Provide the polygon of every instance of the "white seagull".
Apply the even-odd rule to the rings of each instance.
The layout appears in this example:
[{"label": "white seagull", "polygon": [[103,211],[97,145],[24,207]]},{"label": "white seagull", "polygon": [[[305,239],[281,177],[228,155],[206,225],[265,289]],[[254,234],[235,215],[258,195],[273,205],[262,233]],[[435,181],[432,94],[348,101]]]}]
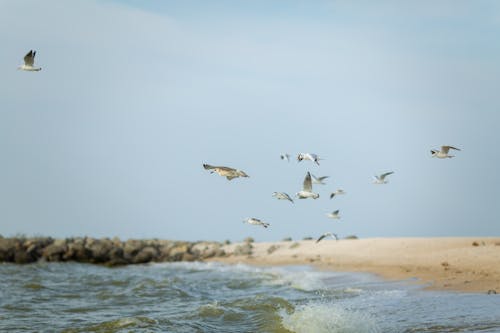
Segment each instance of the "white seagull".
[{"label": "white seagull", "polygon": [[315,184],[319,184],[324,185],[326,184],[322,181],[325,180],[327,178],[329,178],[329,176],[325,176],[317,177],[312,174],[311,175],[312,179],[312,183]]},{"label": "white seagull", "polygon": [[314,162],[318,165],[319,165],[319,161],[320,159],[318,155],[310,153],[299,153],[297,157],[297,159],[299,162],[303,160],[309,160]]},{"label": "white seagull", "polygon": [[264,227],[265,228],[267,228],[271,225],[268,223],[264,222],[259,219],[255,218],[245,218],[247,219],[243,220],[243,223],[246,223],[254,225],[260,225]]},{"label": "white seagull", "polygon": [[211,173],[215,172],[221,176],[225,177],[229,180],[231,180],[238,177],[249,177],[246,173],[240,170],[228,167],[222,166],[214,166],[207,164],[203,164],[204,169],[208,170],[212,170],[209,172]]},{"label": "white seagull", "polygon": [[274,192],[273,191],[272,196],[276,197],[279,200],[287,200],[293,203],[294,202],[293,200],[287,193],[283,192]]},{"label": "white seagull", "polygon": [[436,157],[442,159],[447,158],[451,158],[456,156],[453,155],[448,155],[449,150],[451,149],[455,150],[460,151],[461,149],[451,146],[441,146],[441,150],[440,151],[436,150],[431,150],[432,157]]},{"label": "white seagull", "polygon": [[36,51],[31,50],[25,55],[24,60],[24,65],[19,66],[18,69],[19,70],[30,71],[39,71],[42,69],[39,67],[34,67],[34,61],[36,53]]},{"label": "white seagull", "polygon": [[331,237],[338,241],[338,237],[337,234],[329,232],[323,234],[317,239],[316,243],[320,242],[320,241],[326,237]]},{"label": "white seagull", "polygon": [[331,199],[336,195],[343,195],[347,193],[345,191],[341,189],[337,189],[336,191],[331,193],[330,195],[330,199]]},{"label": "white seagull", "polygon": [[394,173],[392,170],[391,172],[387,172],[380,175],[375,175],[374,178],[374,183],[377,184],[387,184],[388,182],[389,181],[385,180],[386,176],[390,175]]},{"label": "white seagull", "polygon": [[285,154],[281,154],[280,157],[282,160],[287,160],[285,161],[289,162],[289,157],[291,156],[287,153],[283,153]]},{"label": "white seagull", "polygon": [[339,210],[336,210],[330,213],[326,214],[327,216],[328,217],[334,219],[340,219]]},{"label": "white seagull", "polygon": [[308,171],[303,182],[303,190],[296,193],[296,196],[300,199],[304,199],[311,198],[315,199],[319,198],[319,194],[312,192],[312,183],[311,176],[309,172]]}]

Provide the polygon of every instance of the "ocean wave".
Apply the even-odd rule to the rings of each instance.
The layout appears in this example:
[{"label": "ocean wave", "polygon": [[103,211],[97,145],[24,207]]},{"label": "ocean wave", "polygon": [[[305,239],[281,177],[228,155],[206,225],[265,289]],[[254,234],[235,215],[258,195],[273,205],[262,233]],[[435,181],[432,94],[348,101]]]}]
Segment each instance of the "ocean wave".
[{"label": "ocean wave", "polygon": [[294,311],[290,313],[284,310],[280,312],[283,327],[292,332],[299,333],[379,333],[381,331],[375,319],[369,314],[343,308],[338,305],[333,304],[313,303],[297,306]]}]

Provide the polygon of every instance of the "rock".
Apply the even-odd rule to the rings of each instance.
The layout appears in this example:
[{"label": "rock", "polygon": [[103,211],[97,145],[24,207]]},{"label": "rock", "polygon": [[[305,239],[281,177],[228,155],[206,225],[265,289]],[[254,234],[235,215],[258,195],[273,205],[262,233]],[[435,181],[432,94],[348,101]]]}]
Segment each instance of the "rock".
[{"label": "rock", "polygon": [[157,249],[151,246],[147,246],[142,249],[139,252],[132,260],[132,263],[137,264],[142,263],[146,263],[154,260],[158,256],[158,252]]},{"label": "rock", "polygon": [[108,254],[109,256],[109,260],[112,261],[117,261],[124,260],[124,251],[122,247],[115,247],[111,248]]},{"label": "rock", "polygon": [[68,244],[68,248],[66,252],[63,257],[63,259],[68,261],[71,260],[79,262],[90,262],[92,253],[89,249],[85,247],[85,243],[83,239],[79,238],[81,239],[76,239],[72,242]]},{"label": "rock", "polygon": [[[107,238],[97,239],[89,237],[81,238],[53,239],[49,237],[23,238],[0,238],[0,262],[13,262],[22,264],[36,261],[40,259],[52,262],[57,261],[68,261],[85,262],[105,264],[110,266],[151,262],[152,261],[187,261],[200,260],[217,256],[225,256],[226,252],[222,248],[222,244],[217,242],[179,242],[155,239],[145,240],[129,240],[122,242],[116,237],[112,239]],[[252,245],[248,243],[240,252],[251,253]]]},{"label": "rock", "polygon": [[44,248],[42,252],[42,256],[45,260],[50,261],[62,261],[64,255],[67,250],[68,246],[67,248],[66,240],[61,239],[57,239],[59,240],[56,240],[51,244]]},{"label": "rock", "polygon": [[6,238],[1,238],[0,241],[0,262],[12,262],[14,259],[16,245],[16,241],[14,239]]},{"label": "rock", "polygon": [[184,253],[188,253],[189,249],[189,247],[187,243],[184,243],[177,245],[170,250],[169,253],[169,261],[181,261],[183,257]]},{"label": "rock", "polygon": [[205,259],[217,256],[218,253],[221,248],[220,244],[216,242],[198,242],[191,247],[190,252],[194,255],[200,259]]},{"label": "rock", "polygon": [[109,253],[114,247],[112,241],[108,239],[98,239],[86,244],[86,248],[90,253],[90,258],[91,262],[98,263],[104,263],[109,261],[110,257]]},{"label": "rock", "polygon": [[186,253],[188,252],[184,253],[183,253],[182,258],[181,260],[183,261],[187,261],[191,262],[192,261],[196,261],[197,257],[194,255],[190,253]]},{"label": "rock", "polygon": [[135,257],[144,246],[143,242],[141,240],[137,240],[129,239],[124,243],[124,247],[123,248],[124,253],[123,255],[125,260],[132,262],[134,257]]},{"label": "rock", "polygon": [[16,251],[14,255],[14,262],[18,264],[24,264],[33,262],[37,260],[38,259],[25,251],[21,249],[20,249]]}]

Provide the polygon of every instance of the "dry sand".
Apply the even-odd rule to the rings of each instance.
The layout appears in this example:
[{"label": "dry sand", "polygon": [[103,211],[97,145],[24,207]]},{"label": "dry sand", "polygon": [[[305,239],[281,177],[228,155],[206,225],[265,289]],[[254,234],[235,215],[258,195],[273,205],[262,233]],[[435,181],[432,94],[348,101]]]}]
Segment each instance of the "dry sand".
[{"label": "dry sand", "polygon": [[388,238],[324,240],[318,243],[313,240],[265,243],[253,243],[252,255],[233,255],[235,249],[244,243],[227,244],[224,249],[230,256],[223,258],[217,258],[213,260],[229,263],[242,263],[258,265],[299,265],[304,264],[313,265],[321,269],[373,273],[390,280],[400,280],[416,278],[416,283],[423,283],[427,289],[473,292],[486,292],[493,289],[500,294],[500,238]]}]

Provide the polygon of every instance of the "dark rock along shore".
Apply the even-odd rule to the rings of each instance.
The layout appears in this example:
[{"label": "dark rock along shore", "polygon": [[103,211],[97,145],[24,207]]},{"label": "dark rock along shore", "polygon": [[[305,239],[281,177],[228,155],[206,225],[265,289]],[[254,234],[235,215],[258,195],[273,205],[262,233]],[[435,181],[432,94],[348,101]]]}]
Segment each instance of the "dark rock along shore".
[{"label": "dark rock along shore", "polygon": [[57,262],[63,262],[68,261],[99,264],[112,266],[153,262],[194,261],[200,261],[207,258],[225,256],[225,252],[221,248],[223,244],[218,242],[194,242],[163,240],[154,239],[148,240],[141,240],[131,239],[123,241],[117,238],[103,238],[99,239],[88,237],[83,237],[60,239],[54,239],[50,237],[43,237],[25,238],[21,237],[9,238],[0,237],[0,262],[9,262],[22,264],[40,261]]}]

